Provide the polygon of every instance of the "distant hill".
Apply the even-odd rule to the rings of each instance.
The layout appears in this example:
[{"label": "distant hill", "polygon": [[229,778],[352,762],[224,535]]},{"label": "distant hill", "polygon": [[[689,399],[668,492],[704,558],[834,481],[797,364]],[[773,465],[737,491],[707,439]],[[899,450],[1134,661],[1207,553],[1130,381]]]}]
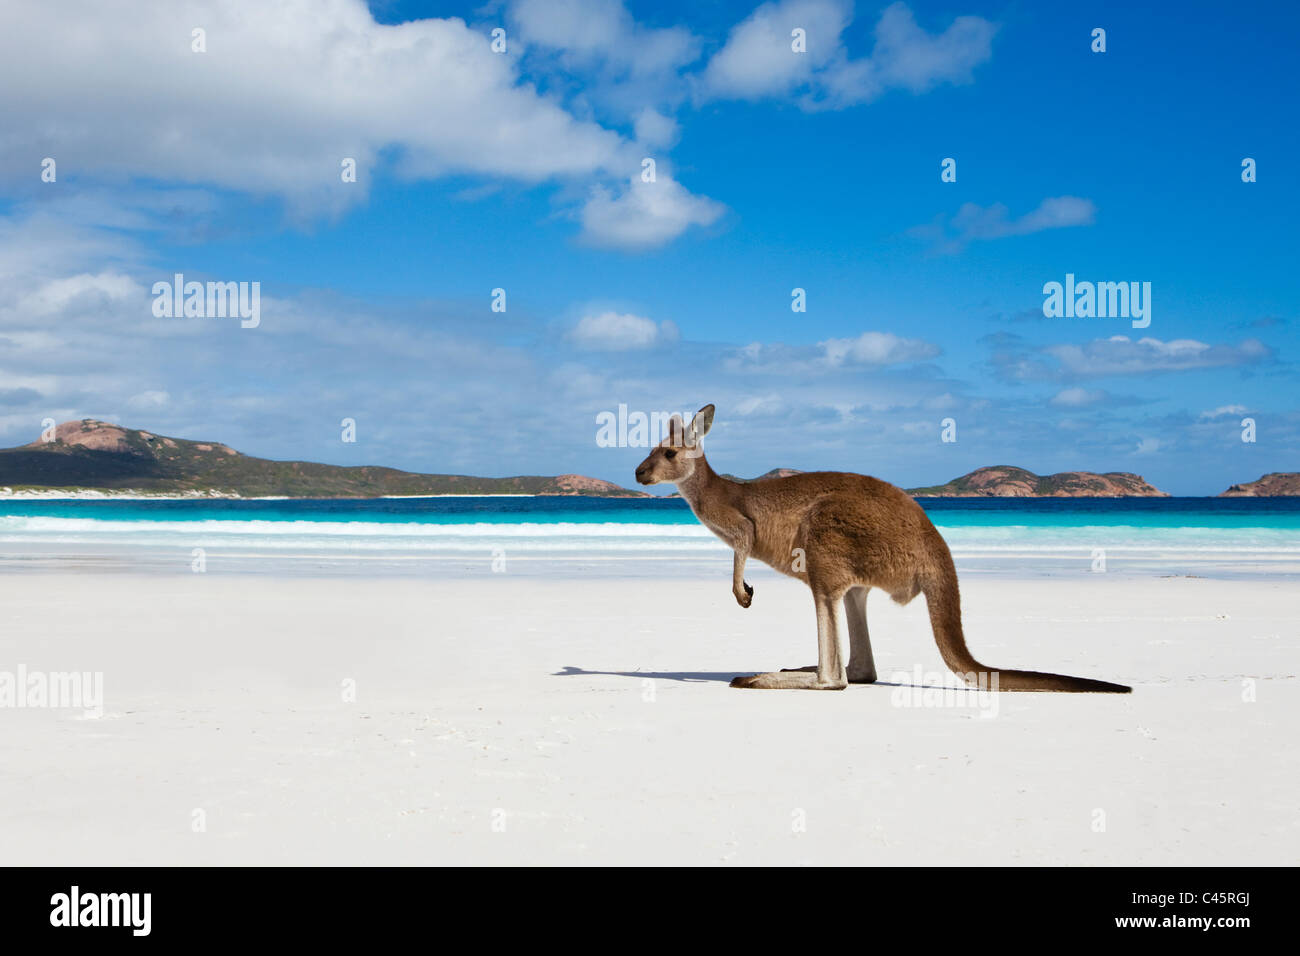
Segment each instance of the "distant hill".
[{"label": "distant hill", "polygon": [[1260,496],[1300,496],[1300,473],[1269,473],[1252,482],[1233,485],[1219,495],[1219,497]]},{"label": "distant hill", "polygon": [[1147,483],[1141,476],[1129,473],[1064,472],[1046,476],[1039,476],[1025,469],[1011,466],[983,467],[940,486],[909,489],[909,493],[917,497],[1122,497],[1127,496],[1160,497],[1169,495]]},{"label": "distant hill", "polygon": [[246,497],[274,496],[336,498],[452,494],[518,494],[644,497],[644,493],[623,488],[610,482],[579,475],[485,478],[457,475],[421,474],[374,466],[349,467],[296,461],[276,461],[246,456],[221,443],[178,439],[89,419],[58,424],[53,443],[40,441],[0,451],[0,486],[18,491],[32,489],[89,489],[160,494],[219,494]]},{"label": "distant hill", "polygon": [[[1129,496],[1160,497],[1169,495],[1147,483],[1141,476],[1129,473],[1064,472],[1047,476],[1039,476],[1025,469],[1011,466],[983,467],[943,485],[906,490],[915,497],[1120,497]],[[802,474],[797,469],[775,468],[753,479],[743,479],[730,475],[722,476],[733,480],[751,482]]]}]

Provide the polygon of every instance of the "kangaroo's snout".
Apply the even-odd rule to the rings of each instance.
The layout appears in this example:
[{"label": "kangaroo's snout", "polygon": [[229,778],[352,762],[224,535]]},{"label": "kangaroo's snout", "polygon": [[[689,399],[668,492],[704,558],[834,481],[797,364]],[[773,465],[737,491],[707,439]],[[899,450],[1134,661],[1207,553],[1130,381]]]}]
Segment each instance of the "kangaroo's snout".
[{"label": "kangaroo's snout", "polygon": [[671,459],[665,458],[663,448],[656,448],[636,469],[635,474],[638,484],[645,485],[653,485],[666,481],[671,482],[677,480],[679,476],[666,466],[672,464]]}]

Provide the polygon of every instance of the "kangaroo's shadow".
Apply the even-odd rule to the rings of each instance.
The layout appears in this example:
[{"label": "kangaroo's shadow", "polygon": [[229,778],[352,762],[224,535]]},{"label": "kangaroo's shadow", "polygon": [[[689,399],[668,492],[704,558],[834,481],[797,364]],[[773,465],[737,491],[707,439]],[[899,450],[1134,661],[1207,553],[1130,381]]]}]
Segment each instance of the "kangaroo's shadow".
[{"label": "kangaroo's shadow", "polygon": [[[572,666],[566,666],[550,676],[616,676],[633,678],[674,680],[685,682],[702,682],[713,681],[730,683],[735,677],[752,675],[755,670],[741,671],[711,672],[707,671],[695,672],[616,671],[589,670]],[[871,685],[861,686],[901,687],[927,689],[926,685],[878,680]],[[968,690],[971,688],[952,688],[956,690]]]}]

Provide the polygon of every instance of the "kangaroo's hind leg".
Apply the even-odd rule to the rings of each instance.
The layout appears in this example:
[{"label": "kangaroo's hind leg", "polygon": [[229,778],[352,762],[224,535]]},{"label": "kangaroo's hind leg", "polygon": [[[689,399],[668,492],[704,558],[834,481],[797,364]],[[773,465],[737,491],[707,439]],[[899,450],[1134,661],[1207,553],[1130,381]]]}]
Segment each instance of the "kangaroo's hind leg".
[{"label": "kangaroo's hind leg", "polygon": [[846,593],[843,600],[850,641],[850,652],[847,670],[847,678],[850,683],[873,683],[878,679],[868,632],[866,613],[866,602],[870,587],[861,585],[850,588]]},{"label": "kangaroo's hind leg", "polygon": [[840,690],[848,686],[840,649],[837,616],[837,600],[832,596],[824,594],[815,594],[818,637],[819,663],[811,672],[805,670],[772,672],[734,678],[730,686],[739,688]]},{"label": "kangaroo's hind leg", "polygon": [[[849,634],[850,649],[847,678],[850,683],[873,683],[878,680],[866,621],[866,602],[870,586],[856,586],[846,591],[843,602]],[[784,672],[804,672],[815,673],[818,669],[817,665],[783,669]]]}]

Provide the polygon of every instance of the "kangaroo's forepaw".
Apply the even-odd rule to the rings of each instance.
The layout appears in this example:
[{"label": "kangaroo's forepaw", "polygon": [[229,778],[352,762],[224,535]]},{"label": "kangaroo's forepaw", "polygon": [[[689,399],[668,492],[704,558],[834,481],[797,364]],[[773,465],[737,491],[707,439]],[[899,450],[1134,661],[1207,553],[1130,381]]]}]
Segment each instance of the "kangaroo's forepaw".
[{"label": "kangaroo's forepaw", "polygon": [[751,607],[754,588],[743,581],[744,592],[733,592],[739,605],[743,608]]},{"label": "kangaroo's forepaw", "polygon": [[810,670],[770,672],[737,677],[729,685],[734,688],[753,689],[801,689],[824,690],[843,690],[847,685],[847,681],[843,679],[827,681],[820,681],[815,668]]}]

